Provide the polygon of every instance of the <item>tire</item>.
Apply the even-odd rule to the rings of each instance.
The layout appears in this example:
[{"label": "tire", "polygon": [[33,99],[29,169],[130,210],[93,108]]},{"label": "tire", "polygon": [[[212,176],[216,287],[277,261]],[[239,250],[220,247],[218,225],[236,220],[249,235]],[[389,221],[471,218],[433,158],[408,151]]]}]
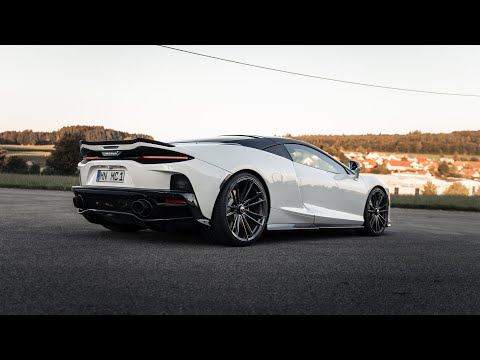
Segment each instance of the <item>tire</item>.
[{"label": "tire", "polygon": [[104,227],[112,231],[117,232],[121,232],[132,233],[137,232],[143,229],[142,227],[136,225],[126,224],[100,224]]},{"label": "tire", "polygon": [[266,227],[269,214],[269,204],[266,190],[261,181],[253,174],[246,172],[241,172],[232,176],[220,191],[213,211],[210,226],[203,225],[201,229],[204,236],[210,241],[227,245],[239,247],[251,245],[261,237]]},{"label": "tire", "polygon": [[376,187],[370,193],[367,199],[364,212],[364,230],[367,235],[374,236],[381,236],[387,226],[388,221],[389,201],[388,197],[384,190],[380,188]]}]

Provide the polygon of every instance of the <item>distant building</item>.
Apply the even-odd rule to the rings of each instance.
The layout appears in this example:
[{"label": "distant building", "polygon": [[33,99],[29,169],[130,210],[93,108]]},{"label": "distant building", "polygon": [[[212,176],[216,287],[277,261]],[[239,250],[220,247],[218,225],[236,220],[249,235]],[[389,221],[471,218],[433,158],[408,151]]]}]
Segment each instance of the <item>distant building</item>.
[{"label": "distant building", "polygon": [[393,171],[406,171],[406,170],[411,168],[411,164],[409,161],[397,160],[390,160],[386,165],[388,170]]},{"label": "distant building", "polygon": [[[428,181],[430,181],[436,186],[439,195],[444,193],[445,191],[453,182],[458,181],[469,189],[470,194],[472,194],[474,190],[480,188],[480,181],[476,180],[465,180],[467,179],[460,180],[456,179],[449,181],[437,179],[430,175],[418,174],[412,174],[397,173],[389,175],[373,175],[379,177],[388,185],[390,194],[409,195],[421,194],[423,188]],[[373,176],[370,174],[363,174],[366,176]]]},{"label": "distant building", "polygon": [[381,157],[380,156],[380,155],[376,153],[370,153],[365,156],[365,159],[372,160],[376,160]]},{"label": "distant building", "polygon": [[366,159],[361,161],[360,162],[365,169],[371,169],[376,166],[377,166],[377,162],[374,160],[370,160]]}]

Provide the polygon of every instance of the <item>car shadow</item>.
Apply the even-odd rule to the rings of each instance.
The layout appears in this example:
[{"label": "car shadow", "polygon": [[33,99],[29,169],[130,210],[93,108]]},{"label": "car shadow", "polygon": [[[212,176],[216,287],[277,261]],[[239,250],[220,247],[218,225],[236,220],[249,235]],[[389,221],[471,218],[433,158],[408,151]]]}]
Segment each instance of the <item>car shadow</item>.
[{"label": "car shadow", "polygon": [[[115,232],[105,229],[99,229],[95,233],[96,239],[101,240],[129,242],[139,242],[155,244],[166,244],[207,246],[216,247],[225,247],[225,245],[212,243],[211,241],[203,237],[199,229],[195,229],[185,230],[177,230],[161,232],[150,230],[145,230],[135,233],[127,233]],[[308,241],[331,241],[347,239],[372,239],[372,237],[358,233],[358,231],[350,229],[311,229],[306,230],[268,231],[253,245],[268,245],[278,243],[282,243]],[[377,239],[380,239],[385,236],[389,236],[387,232]]]},{"label": "car shadow", "polygon": [[100,229],[95,234],[99,240],[117,241],[126,242],[137,242],[157,244],[164,243],[169,243],[181,245],[183,244],[194,245],[213,245],[201,235],[200,231],[188,230],[169,231],[161,232],[146,229],[135,233],[123,233]]},{"label": "car shadow", "polygon": [[317,240],[321,241],[342,239],[349,238],[362,238],[366,235],[359,234],[356,230],[348,229],[303,229],[301,230],[268,231],[256,242],[259,243],[277,242],[306,241]]}]

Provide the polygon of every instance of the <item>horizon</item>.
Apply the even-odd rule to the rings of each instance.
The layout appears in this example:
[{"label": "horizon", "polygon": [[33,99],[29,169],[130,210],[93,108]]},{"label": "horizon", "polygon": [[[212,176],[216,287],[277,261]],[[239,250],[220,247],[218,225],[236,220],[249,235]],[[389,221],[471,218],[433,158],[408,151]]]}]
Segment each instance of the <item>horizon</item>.
[{"label": "horizon", "polygon": [[[321,135],[324,136],[344,136],[381,135],[407,135],[415,133],[428,134],[448,134],[456,132],[476,131],[480,131],[480,128],[476,129],[462,129],[450,131],[428,132],[417,130],[411,130],[405,133],[366,133],[338,134],[316,133],[308,133],[294,134],[288,131],[284,134],[278,134],[266,135],[251,133],[244,133],[238,135],[246,135],[263,136],[267,137],[270,136],[285,137],[289,135],[296,137]],[[78,124],[71,124],[62,126],[53,130],[38,130],[29,128],[21,129],[2,129],[0,126],[0,133],[12,131],[13,132],[31,131],[34,132],[55,132],[65,127],[103,127],[107,130],[111,130],[123,132],[127,132],[131,134],[142,134],[138,131],[129,131],[122,129],[118,128],[114,128],[108,127],[104,125]],[[224,136],[229,134],[219,134],[217,135],[211,135],[214,136]],[[143,135],[154,136],[148,133],[144,133]]]}]

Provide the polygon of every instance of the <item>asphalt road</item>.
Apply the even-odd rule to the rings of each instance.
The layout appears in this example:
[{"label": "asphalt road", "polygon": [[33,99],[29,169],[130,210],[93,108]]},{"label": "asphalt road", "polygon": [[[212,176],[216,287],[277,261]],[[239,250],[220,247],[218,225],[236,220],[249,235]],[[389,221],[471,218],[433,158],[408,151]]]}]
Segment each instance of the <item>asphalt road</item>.
[{"label": "asphalt road", "polygon": [[381,238],[360,237],[352,231],[333,231],[271,232],[252,247],[234,248],[212,245],[195,232],[179,233],[159,233],[147,230],[136,234],[118,234],[88,222],[73,209],[71,192],[0,189],[0,314],[472,314],[480,314],[480,213],[426,210],[392,209],[392,225]]}]

